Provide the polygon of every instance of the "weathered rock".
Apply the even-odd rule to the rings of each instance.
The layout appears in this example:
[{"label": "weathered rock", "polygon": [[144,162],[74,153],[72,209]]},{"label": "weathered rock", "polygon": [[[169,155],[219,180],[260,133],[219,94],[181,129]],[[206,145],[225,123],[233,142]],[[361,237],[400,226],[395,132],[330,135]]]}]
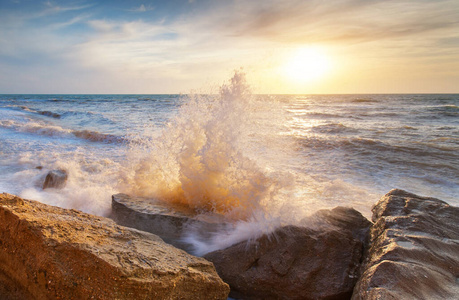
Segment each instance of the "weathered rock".
[{"label": "weathered rock", "polygon": [[64,187],[68,178],[68,173],[64,170],[53,170],[48,173],[46,177],[43,185],[43,189],[52,188],[60,188]]},{"label": "weathered rock", "polygon": [[453,207],[442,201],[434,198],[421,197],[402,190],[392,190],[378,201],[373,208],[373,225],[370,232],[371,244],[362,267],[362,275],[354,291],[353,299],[459,299],[459,207]]},{"label": "weathered rock", "polygon": [[183,240],[184,235],[192,231],[204,238],[221,229],[225,226],[225,221],[223,217],[217,214],[199,214],[188,206],[170,203],[165,203],[152,198],[132,197],[121,193],[112,196],[112,213],[110,217],[116,222],[121,225],[135,228],[155,234],[161,237],[164,241],[187,251],[191,251],[192,247]]},{"label": "weathered rock", "polygon": [[203,256],[215,264],[217,271],[225,282],[229,283],[231,287],[230,297],[249,299],[349,299],[358,276],[358,272],[363,251],[364,241],[366,234],[371,223],[359,213],[353,209],[340,207],[330,211],[321,211],[311,219],[304,222],[310,227],[287,226],[279,228],[273,233],[269,235],[265,235],[253,242],[243,242],[222,250],[216,251]]},{"label": "weathered rock", "polygon": [[74,210],[67,210],[20,198],[3,193],[0,197],[0,287],[1,299],[226,299],[230,289],[218,276],[213,265],[204,259],[192,256],[163,242],[160,238],[152,234],[120,226],[110,219],[93,216]]},{"label": "weathered rock", "polygon": [[337,207],[331,210],[327,209],[319,210],[317,213],[303,221],[303,224],[308,226],[326,230],[330,228],[329,225],[333,226],[340,230],[349,231],[353,237],[359,240],[364,241],[368,238],[369,229],[371,222],[361,215],[362,214],[354,209],[352,209],[345,207]]}]

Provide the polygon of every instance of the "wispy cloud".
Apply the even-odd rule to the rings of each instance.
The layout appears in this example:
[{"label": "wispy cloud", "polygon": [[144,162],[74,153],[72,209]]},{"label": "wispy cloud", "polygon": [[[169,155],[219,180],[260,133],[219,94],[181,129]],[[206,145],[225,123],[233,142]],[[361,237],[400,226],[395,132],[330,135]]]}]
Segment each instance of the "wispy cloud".
[{"label": "wispy cloud", "polygon": [[238,2],[232,9],[236,14],[224,14],[223,10],[219,14],[225,16],[219,24],[229,34],[237,36],[250,36],[277,40],[283,42],[310,42],[339,41],[362,42],[401,37],[409,37],[432,31],[439,31],[457,27],[459,23],[459,2],[455,1],[338,1],[331,2],[307,1],[264,1],[263,4],[248,2]]},{"label": "wispy cloud", "polygon": [[50,1],[48,1],[44,2],[44,4],[47,8],[46,13],[56,13],[70,11],[75,11],[80,10],[87,9],[94,6],[94,4],[77,5],[69,6],[64,6],[56,4],[55,3]]},{"label": "wispy cloud", "polygon": [[154,10],[154,7],[150,5],[145,6],[145,4],[142,4],[138,7],[132,8],[127,11],[136,12],[145,12]]}]

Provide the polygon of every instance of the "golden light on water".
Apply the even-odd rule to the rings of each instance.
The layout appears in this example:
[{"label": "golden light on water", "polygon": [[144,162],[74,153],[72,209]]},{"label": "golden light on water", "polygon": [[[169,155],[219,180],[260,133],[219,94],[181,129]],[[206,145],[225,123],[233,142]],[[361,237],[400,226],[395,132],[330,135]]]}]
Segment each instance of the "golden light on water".
[{"label": "golden light on water", "polygon": [[305,83],[323,78],[331,70],[331,63],[329,58],[324,51],[318,48],[304,47],[305,48],[300,48],[292,52],[287,59],[287,61],[281,68],[282,75],[290,80],[299,83]]}]

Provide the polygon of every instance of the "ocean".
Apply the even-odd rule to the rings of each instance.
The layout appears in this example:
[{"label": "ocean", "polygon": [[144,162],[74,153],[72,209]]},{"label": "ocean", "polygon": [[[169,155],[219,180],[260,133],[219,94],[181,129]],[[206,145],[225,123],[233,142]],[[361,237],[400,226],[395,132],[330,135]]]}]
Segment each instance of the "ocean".
[{"label": "ocean", "polygon": [[[221,214],[236,222],[258,222],[264,228],[297,221],[319,209],[340,206],[354,207],[367,217],[371,218],[371,206],[384,194],[395,187],[421,195],[439,198],[453,205],[459,205],[459,94],[437,94],[305,95],[254,95],[240,73],[231,80],[210,94],[149,95],[0,95],[0,191],[58,206],[105,216],[110,214],[111,195],[120,192],[186,204],[203,213],[212,212]],[[69,176],[66,185],[60,189],[42,189],[47,172],[56,169],[66,170]]]}]

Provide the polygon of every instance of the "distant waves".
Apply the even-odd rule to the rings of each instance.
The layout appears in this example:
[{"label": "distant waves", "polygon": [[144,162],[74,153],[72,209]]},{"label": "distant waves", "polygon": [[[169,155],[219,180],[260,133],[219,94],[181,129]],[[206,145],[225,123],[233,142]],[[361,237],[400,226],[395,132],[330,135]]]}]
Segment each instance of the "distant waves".
[{"label": "distant waves", "polygon": [[41,135],[51,137],[69,138],[74,137],[87,140],[93,142],[118,143],[125,143],[130,141],[126,137],[103,133],[95,131],[87,130],[78,130],[66,129],[61,127],[57,125],[49,124],[42,122],[38,120],[25,122],[21,122],[14,120],[2,120],[0,123],[0,127],[7,129],[13,130],[17,132]]}]

